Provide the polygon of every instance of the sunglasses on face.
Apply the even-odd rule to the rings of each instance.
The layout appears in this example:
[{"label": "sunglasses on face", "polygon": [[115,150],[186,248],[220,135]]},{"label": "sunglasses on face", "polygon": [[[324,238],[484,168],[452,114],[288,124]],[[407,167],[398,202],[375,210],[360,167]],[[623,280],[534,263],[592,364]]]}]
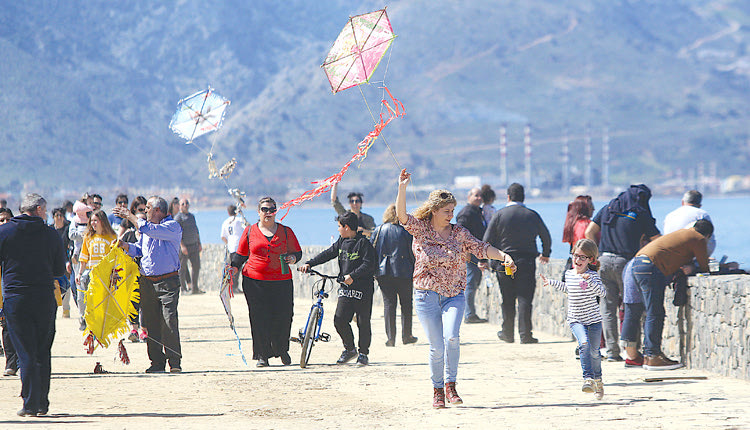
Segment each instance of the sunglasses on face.
[{"label": "sunglasses on face", "polygon": [[141,213],[145,213],[146,212],[146,208],[137,208],[137,212]]},{"label": "sunglasses on face", "polygon": [[119,205],[126,205],[129,203],[126,201],[117,201],[116,204]]},{"label": "sunglasses on face", "polygon": [[277,209],[274,205],[273,207],[261,207],[260,210],[261,211],[264,213],[275,213]]},{"label": "sunglasses on face", "polygon": [[352,199],[348,201],[352,204],[361,203],[362,203],[362,200],[358,199]]}]

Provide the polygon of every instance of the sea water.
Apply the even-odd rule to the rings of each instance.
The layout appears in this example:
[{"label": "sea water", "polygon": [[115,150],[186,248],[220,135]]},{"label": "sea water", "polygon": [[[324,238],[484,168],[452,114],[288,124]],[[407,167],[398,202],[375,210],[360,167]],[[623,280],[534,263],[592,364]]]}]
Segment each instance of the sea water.
[{"label": "sea water", "polygon": [[[708,212],[714,224],[717,246],[712,256],[720,260],[723,255],[728,255],[728,261],[738,261],[743,268],[750,266],[750,247],[746,244],[750,238],[750,218],[742,215],[750,213],[750,197],[733,197],[731,198],[706,198],[702,208]],[[301,245],[330,245],[338,236],[335,210],[331,207],[303,205],[292,208],[282,222],[293,230]],[[562,230],[568,203],[564,201],[544,201],[526,200],[527,206],[539,213],[549,230],[552,238],[552,258],[566,259],[569,251],[569,245],[562,243]],[[205,243],[221,243],[220,235],[221,223],[228,217],[225,210],[194,211],[200,232],[201,240]],[[666,215],[680,205],[680,197],[672,198],[653,198],[650,202],[652,213],[656,220],[658,229],[663,231],[663,222]],[[367,205],[362,210],[375,218],[376,223],[380,223],[385,206]],[[246,216],[249,222],[257,222],[258,217],[254,207],[246,211]],[[595,200],[596,211],[608,202]],[[459,202],[455,214],[464,206],[465,202]],[[504,202],[496,201],[495,208],[501,208]],[[277,216],[277,221],[282,217],[283,212]],[[538,247],[541,252],[541,242]]]}]

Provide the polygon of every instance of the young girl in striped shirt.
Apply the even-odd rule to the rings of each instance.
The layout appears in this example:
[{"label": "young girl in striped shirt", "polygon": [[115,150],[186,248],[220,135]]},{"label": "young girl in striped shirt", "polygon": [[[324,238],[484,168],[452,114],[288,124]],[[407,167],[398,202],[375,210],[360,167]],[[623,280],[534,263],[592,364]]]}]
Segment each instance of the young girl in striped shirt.
[{"label": "young girl in striped shirt", "polygon": [[540,275],[545,286],[551,286],[568,294],[568,308],[567,321],[570,325],[571,329],[579,344],[580,358],[584,381],[582,391],[588,393],[595,393],[596,399],[602,399],[604,394],[602,378],[601,359],[599,348],[602,331],[602,319],[596,297],[605,297],[606,291],[597,272],[599,264],[598,259],[598,247],[594,241],[587,239],[581,239],[576,242],[571,251],[572,268],[565,272],[565,282],[550,280]]}]

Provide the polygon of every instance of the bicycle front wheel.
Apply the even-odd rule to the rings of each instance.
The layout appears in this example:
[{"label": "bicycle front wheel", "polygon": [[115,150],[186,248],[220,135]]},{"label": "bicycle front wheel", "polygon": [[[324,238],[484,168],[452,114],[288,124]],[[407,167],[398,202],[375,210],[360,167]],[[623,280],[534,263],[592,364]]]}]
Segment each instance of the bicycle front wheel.
[{"label": "bicycle front wheel", "polygon": [[321,310],[317,306],[311,310],[308,322],[308,326],[302,342],[302,349],[300,361],[300,367],[304,369],[307,365],[315,339],[315,333]]}]

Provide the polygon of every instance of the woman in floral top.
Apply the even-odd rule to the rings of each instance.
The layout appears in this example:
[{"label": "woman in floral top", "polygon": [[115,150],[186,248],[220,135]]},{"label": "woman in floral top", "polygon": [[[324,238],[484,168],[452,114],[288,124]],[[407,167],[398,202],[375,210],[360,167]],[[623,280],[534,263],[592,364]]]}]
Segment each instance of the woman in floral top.
[{"label": "woman in floral top", "polygon": [[414,303],[418,317],[429,340],[431,377],[434,389],[432,407],[445,408],[446,395],[449,403],[463,404],[455,389],[459,355],[459,331],[465,307],[464,291],[466,284],[465,263],[469,254],[474,254],[477,258],[502,260],[504,265],[515,271],[515,264],[509,255],[476,238],[464,228],[451,223],[456,203],[455,197],[447,190],[434,190],[421,206],[411,215],[406,212],[405,190],[411,175],[405,169],[400,172],[396,209],[399,221],[414,238],[412,247],[415,257],[414,282]]}]

